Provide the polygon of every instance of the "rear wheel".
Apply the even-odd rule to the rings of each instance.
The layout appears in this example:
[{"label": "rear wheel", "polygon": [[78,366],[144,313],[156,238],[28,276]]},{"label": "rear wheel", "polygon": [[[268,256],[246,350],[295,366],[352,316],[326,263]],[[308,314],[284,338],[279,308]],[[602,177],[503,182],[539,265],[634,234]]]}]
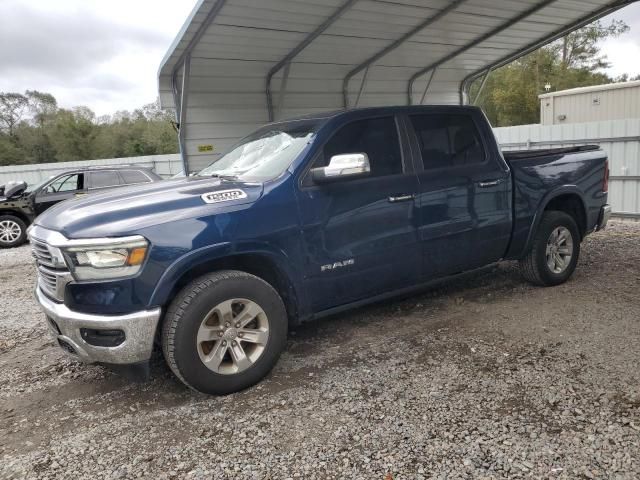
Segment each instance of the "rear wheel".
[{"label": "rear wheel", "polygon": [[27,228],[25,222],[21,219],[12,215],[2,215],[0,218],[0,248],[12,248],[23,244],[26,240],[26,230]]},{"label": "rear wheel", "polygon": [[162,338],[163,353],[172,371],[188,386],[203,393],[214,394],[226,394],[238,391],[257,383],[274,367],[285,344],[288,324],[285,307],[280,297],[273,287],[258,277],[240,271],[220,271],[197,279],[182,290],[168,309],[163,327]]},{"label": "rear wheel", "polygon": [[537,285],[548,286],[558,285],[569,279],[575,270],[580,252],[580,234],[575,220],[569,215],[563,212],[555,211],[547,211],[543,215],[532,243],[532,247],[527,256],[520,261],[520,269],[525,279]]}]

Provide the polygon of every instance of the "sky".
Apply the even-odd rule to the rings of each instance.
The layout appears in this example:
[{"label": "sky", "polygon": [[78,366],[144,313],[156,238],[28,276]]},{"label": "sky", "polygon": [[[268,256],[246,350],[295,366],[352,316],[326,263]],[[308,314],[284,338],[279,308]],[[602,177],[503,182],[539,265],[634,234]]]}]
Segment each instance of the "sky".
[{"label": "sky", "polygon": [[[157,70],[164,55],[196,2],[192,0],[0,0],[0,91],[22,91],[34,89],[52,93],[64,108],[80,105],[88,106],[99,115],[112,114],[119,110],[131,110],[155,100],[157,96]],[[623,19],[631,26],[631,32],[619,38],[605,41],[603,49],[612,65],[608,73],[616,77],[624,73],[640,75],[640,6],[639,2],[613,14],[614,18]]]},{"label": "sky", "polygon": [[625,21],[630,27],[630,32],[615,39],[610,39],[603,42],[602,48],[608,59],[611,64],[608,74],[615,77],[627,73],[631,76],[635,76],[640,74],[640,36],[640,2],[635,3],[622,9],[603,19],[603,22],[608,20],[610,22],[612,18]]},{"label": "sky", "polygon": [[52,93],[63,107],[86,105],[100,115],[114,113],[119,110],[131,110],[154,101],[157,96],[157,72],[162,59],[195,4],[195,0],[0,0],[0,91],[13,91],[38,90]]}]

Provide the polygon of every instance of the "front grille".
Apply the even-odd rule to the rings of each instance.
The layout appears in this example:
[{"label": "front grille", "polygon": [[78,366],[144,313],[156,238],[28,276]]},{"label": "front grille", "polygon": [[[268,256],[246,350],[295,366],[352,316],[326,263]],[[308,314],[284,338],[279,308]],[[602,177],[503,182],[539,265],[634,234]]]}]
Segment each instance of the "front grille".
[{"label": "front grille", "polygon": [[40,280],[49,288],[53,291],[55,291],[56,286],[58,282],[56,275],[43,267],[39,267],[38,272],[40,275]]},{"label": "front grille", "polygon": [[48,270],[41,266],[38,266],[38,273],[41,287],[50,294],[55,295],[57,290],[57,278],[56,274]]},{"label": "front grille", "polygon": [[55,266],[54,262],[53,257],[49,250],[48,246],[44,243],[34,239],[31,239],[32,251],[33,256],[39,264],[50,266]]},{"label": "front grille", "polygon": [[[61,268],[61,261],[56,261],[56,253],[57,249],[53,247],[49,247],[47,243],[31,237],[32,250],[32,254],[36,262],[38,278],[38,284],[43,293],[52,299],[61,302],[64,300],[64,290],[66,286],[71,280],[71,273],[65,268]],[[62,256],[58,253],[58,257]]]}]

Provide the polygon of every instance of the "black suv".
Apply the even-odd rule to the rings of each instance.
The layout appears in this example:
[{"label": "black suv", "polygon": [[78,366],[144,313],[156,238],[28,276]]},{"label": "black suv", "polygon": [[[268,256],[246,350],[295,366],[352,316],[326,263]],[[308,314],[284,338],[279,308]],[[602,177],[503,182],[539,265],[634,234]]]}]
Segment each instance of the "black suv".
[{"label": "black suv", "polygon": [[30,188],[23,182],[11,182],[0,187],[0,248],[8,248],[22,245],[26,240],[26,229],[40,213],[54,205],[68,199],[121,186],[148,183],[163,179],[149,169],[135,166],[109,167],[80,168],[66,171],[50,178]]}]

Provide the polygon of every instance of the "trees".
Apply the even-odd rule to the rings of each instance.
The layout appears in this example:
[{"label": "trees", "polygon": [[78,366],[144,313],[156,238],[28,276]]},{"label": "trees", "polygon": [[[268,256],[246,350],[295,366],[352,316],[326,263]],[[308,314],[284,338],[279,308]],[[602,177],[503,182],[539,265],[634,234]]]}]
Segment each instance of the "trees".
[{"label": "trees", "polygon": [[30,163],[28,157],[25,156],[24,152],[10,136],[4,134],[0,134],[0,166],[5,165],[17,165]]},{"label": "trees", "polygon": [[158,102],[153,102],[131,112],[118,112],[112,117],[103,122],[96,141],[97,149],[103,157],[107,158],[113,155],[126,157],[132,156],[174,153],[178,152],[177,136],[170,122],[174,119],[170,112],[161,110]]},{"label": "trees", "polygon": [[27,90],[25,94],[27,101],[28,107],[32,115],[32,119],[33,123],[41,128],[45,126],[45,124],[53,119],[58,109],[57,101],[53,95],[33,90]]},{"label": "trees", "polygon": [[27,106],[31,116],[29,120],[20,125],[17,136],[21,145],[26,152],[27,158],[31,159],[33,163],[44,163],[55,157],[55,150],[49,137],[48,132],[49,127],[53,124],[58,108],[57,101],[52,95],[34,90],[27,90],[25,96],[27,99]]},{"label": "trees", "polygon": [[600,53],[599,42],[607,38],[613,37],[617,37],[629,31],[629,27],[624,21],[618,20],[612,20],[610,24],[606,25],[599,21],[593,23],[567,35],[558,41],[551,45],[550,49],[557,51],[563,69],[585,69],[592,72],[601,69],[606,68],[610,65]]},{"label": "trees", "polygon": [[28,98],[24,95],[17,93],[6,93],[0,92],[0,165],[5,165],[30,163],[24,153],[17,134],[17,129],[25,114],[28,106]]},{"label": "trees", "polygon": [[178,152],[177,137],[170,123],[171,114],[160,109],[157,101],[132,112],[124,111],[108,116],[97,118],[94,112],[85,106],[68,109],[59,108],[56,99],[50,94],[28,89],[25,94],[13,93],[0,93],[0,165],[22,164],[123,157],[144,155],[174,153]]},{"label": "trees", "polygon": [[0,93],[0,129],[6,133],[12,138],[15,134],[15,128],[22,119],[28,106],[28,100],[26,96],[18,93]]},{"label": "trees", "polygon": [[98,133],[98,127],[95,122],[95,114],[88,107],[77,107],[71,110],[59,110],[56,116],[51,137],[52,144],[57,154],[56,157],[57,161],[69,161],[90,159],[95,156],[93,145]]},{"label": "trees", "polygon": [[[626,80],[626,78],[614,79],[601,71],[609,65],[598,44],[604,39],[621,35],[630,29],[623,21],[613,20],[609,25],[598,21],[580,29],[553,43],[519,59],[506,66],[494,71],[488,79],[477,103],[483,107],[493,126],[504,126],[535,123],[539,122],[539,104],[538,95],[546,91],[545,85],[550,85],[552,91],[585,86],[596,85]],[[471,88],[471,98],[475,98],[481,82],[477,80]]]}]

